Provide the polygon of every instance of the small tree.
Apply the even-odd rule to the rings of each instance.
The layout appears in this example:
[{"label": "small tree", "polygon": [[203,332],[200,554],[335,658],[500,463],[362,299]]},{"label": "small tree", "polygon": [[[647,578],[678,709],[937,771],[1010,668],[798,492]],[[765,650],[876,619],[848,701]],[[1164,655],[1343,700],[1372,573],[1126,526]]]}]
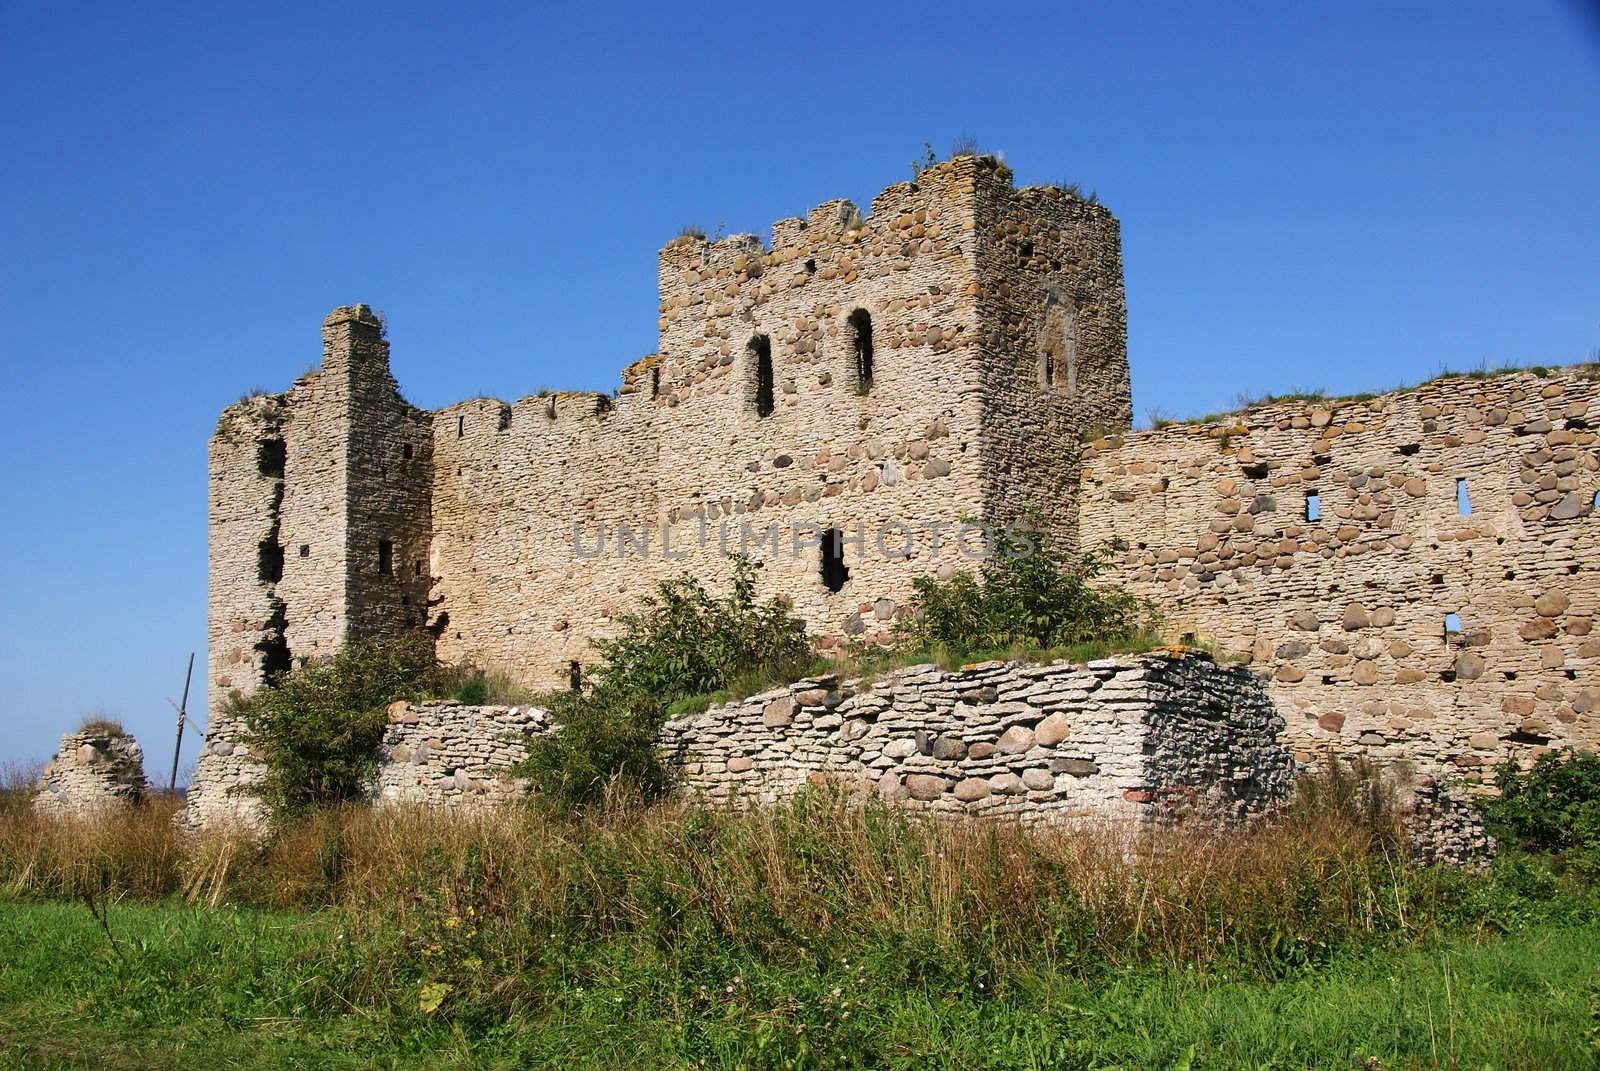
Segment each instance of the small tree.
[{"label": "small tree", "polygon": [[247,698],[235,694],[229,701],[229,712],[243,721],[267,766],[262,792],[275,817],[288,817],[312,807],[364,797],[375,769],[386,720],[386,706],[395,700],[420,698],[428,692],[438,671],[429,636],[413,633],[391,640],[350,642],[325,661],[305,662]]},{"label": "small tree", "polygon": [[716,599],[694,577],[684,576],[661,582],[639,611],[619,617],[620,635],[598,645],[603,660],[591,670],[584,690],[547,697],[560,731],[535,737],[521,769],[542,799],[560,808],[596,803],[611,784],[619,784],[648,798],[662,794],[670,779],[656,749],[657,735],[673,700],[723,689],[743,678],[760,676],[782,681],[805,674],[815,659],[813,647],[802,622],[779,600],[757,601],[755,591],[756,564],[746,557],[735,556],[730,594]]}]

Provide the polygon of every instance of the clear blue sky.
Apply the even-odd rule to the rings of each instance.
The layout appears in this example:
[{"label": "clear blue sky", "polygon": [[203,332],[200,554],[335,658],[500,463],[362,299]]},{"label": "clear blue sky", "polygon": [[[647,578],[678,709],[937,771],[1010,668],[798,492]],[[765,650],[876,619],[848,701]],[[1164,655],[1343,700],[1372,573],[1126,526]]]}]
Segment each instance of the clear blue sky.
[{"label": "clear blue sky", "polygon": [[1005,154],[1020,183],[1076,180],[1122,219],[1136,413],[1226,408],[1237,390],[1372,389],[1479,362],[1576,362],[1600,347],[1600,22],[1593,7],[1538,0],[1505,3],[882,5],[531,5],[80,4],[0,1],[0,368],[0,759],[44,758],[84,711],[119,713],[164,770],[184,656],[205,641],[205,444],[219,409],[254,385],[278,390],[319,358],[318,323],[333,305],[363,301],[389,313],[395,371],[412,401],[433,407],[481,392],[509,398],[550,386],[609,390],[623,364],[655,346],[655,250],[686,224],[754,231],[834,196],[866,200],[908,172],[925,139],[942,151],[963,131]]}]

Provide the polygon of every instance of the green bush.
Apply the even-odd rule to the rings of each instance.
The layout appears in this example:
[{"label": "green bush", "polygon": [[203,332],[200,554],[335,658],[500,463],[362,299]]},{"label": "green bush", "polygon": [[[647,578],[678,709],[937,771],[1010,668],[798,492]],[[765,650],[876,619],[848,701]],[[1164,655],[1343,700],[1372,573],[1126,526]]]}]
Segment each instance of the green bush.
[{"label": "green bush", "polygon": [[1122,588],[1093,583],[1110,568],[1119,546],[1111,543],[1074,557],[1053,546],[1043,535],[1008,531],[997,533],[992,555],[981,573],[960,572],[945,580],[927,576],[914,579],[910,614],[897,626],[902,648],[931,650],[940,647],[957,652],[993,651],[1016,647],[1039,650],[1113,641],[1135,642],[1153,631],[1157,623],[1153,608]]},{"label": "green bush", "polygon": [[774,683],[801,677],[815,665],[815,652],[803,625],[780,600],[757,602],[755,590],[756,565],[748,558],[735,556],[730,594],[714,598],[695,577],[683,576],[661,582],[639,611],[619,617],[620,634],[597,645],[601,656],[580,693],[560,693],[546,698],[560,731],[535,737],[520,771],[529,778],[541,799],[558,807],[584,806],[597,801],[615,783],[650,799],[665,790],[669,779],[655,748],[656,735],[672,702],[726,688],[738,681],[765,680]]},{"label": "green bush", "polygon": [[1509,762],[1499,767],[1495,778],[1500,797],[1485,802],[1483,809],[1489,830],[1500,840],[1528,851],[1559,853],[1570,870],[1590,880],[1600,877],[1600,756],[1568,749],[1542,754],[1526,772]]},{"label": "green bush", "polygon": [[286,818],[317,806],[365,797],[386,723],[386,705],[399,699],[420,699],[430,693],[439,671],[429,636],[414,632],[392,640],[350,642],[325,661],[307,661],[246,698],[236,693],[228,700],[229,713],[243,721],[268,770],[260,788],[275,817]]}]

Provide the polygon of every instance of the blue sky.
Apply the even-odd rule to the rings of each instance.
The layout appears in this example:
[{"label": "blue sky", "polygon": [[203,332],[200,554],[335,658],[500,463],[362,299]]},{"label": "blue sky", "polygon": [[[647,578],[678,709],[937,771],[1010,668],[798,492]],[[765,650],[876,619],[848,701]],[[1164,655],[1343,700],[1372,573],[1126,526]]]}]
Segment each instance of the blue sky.
[{"label": "blue sky", "polygon": [[907,178],[925,140],[941,151],[965,131],[1006,156],[1021,183],[1071,180],[1093,189],[1122,220],[1136,414],[1227,408],[1238,390],[1376,389],[1478,362],[1577,362],[1600,347],[1600,16],[1576,3],[1084,4],[727,5],[503,5],[87,4],[0,2],[0,370],[0,760],[43,758],[87,710],[120,714],[164,773],[185,656],[205,653],[205,446],[218,410],[252,386],[280,389],[319,358],[319,320],[335,304],[365,301],[389,314],[396,372],[411,400],[432,407],[482,392],[512,398],[543,386],[610,389],[624,363],[655,348],[655,250],[687,224],[752,232],[834,196],[865,202],[884,185]]}]

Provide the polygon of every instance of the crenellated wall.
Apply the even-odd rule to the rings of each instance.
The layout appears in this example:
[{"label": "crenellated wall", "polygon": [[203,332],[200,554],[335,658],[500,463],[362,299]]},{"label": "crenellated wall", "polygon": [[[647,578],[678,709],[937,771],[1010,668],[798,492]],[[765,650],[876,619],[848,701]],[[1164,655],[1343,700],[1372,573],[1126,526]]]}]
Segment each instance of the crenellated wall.
[{"label": "crenellated wall", "polygon": [[1083,546],[1119,538],[1127,544],[1119,578],[1157,602],[1176,632],[1194,632],[1224,649],[1247,652],[1288,721],[1289,739],[1306,760],[1331,746],[1478,778],[1510,754],[1528,758],[1548,747],[1599,744],[1595,708],[1600,699],[1600,637],[1590,633],[1600,604],[1600,519],[1593,507],[1600,484],[1600,455],[1591,421],[1600,416],[1600,386],[1591,367],[1444,379],[1407,390],[1349,402],[1296,401],[1259,406],[1234,416],[1094,442],[1085,449],[1080,521]]}]

